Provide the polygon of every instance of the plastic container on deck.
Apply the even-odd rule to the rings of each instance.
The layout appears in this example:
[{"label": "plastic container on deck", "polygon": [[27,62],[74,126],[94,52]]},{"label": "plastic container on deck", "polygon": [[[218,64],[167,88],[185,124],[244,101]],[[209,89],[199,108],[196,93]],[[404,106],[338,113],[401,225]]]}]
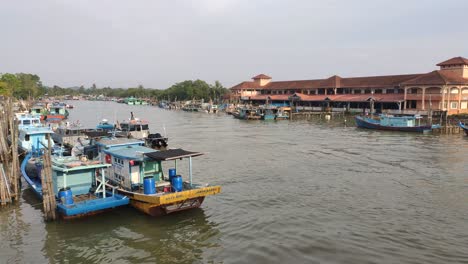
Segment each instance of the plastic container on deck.
[{"label": "plastic container on deck", "polygon": [[172,178],[176,176],[176,169],[174,168],[170,168],[169,171],[169,181],[172,182]]},{"label": "plastic container on deck", "polygon": [[61,200],[62,204],[66,205],[70,205],[74,204],[72,193],[72,192],[69,187],[65,187],[67,188],[62,188],[59,190],[58,197]]},{"label": "plastic container on deck", "polygon": [[144,189],[144,194],[155,194],[156,192],[155,180],[154,180],[153,176],[146,176],[148,177],[144,177],[144,181],[143,185]]},{"label": "plastic container on deck", "polygon": [[175,192],[179,192],[183,190],[183,183],[182,176],[180,175],[175,175],[177,176],[173,177],[171,184],[172,184],[173,189]]}]

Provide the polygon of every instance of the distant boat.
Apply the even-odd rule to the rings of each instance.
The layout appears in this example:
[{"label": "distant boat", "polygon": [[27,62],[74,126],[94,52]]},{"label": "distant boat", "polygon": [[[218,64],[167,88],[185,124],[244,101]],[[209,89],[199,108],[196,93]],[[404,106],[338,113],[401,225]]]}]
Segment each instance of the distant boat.
[{"label": "distant boat", "polygon": [[408,132],[419,132],[430,131],[434,128],[441,127],[438,125],[419,125],[420,116],[399,116],[385,115],[381,115],[378,119],[374,119],[369,117],[361,116],[356,116],[355,118],[357,126],[361,128],[381,130],[397,131]]},{"label": "distant boat", "polygon": [[468,127],[465,123],[459,122],[459,126],[464,130],[466,135],[468,136]]},{"label": "distant boat", "polygon": [[[104,170],[111,166],[108,164],[104,164],[98,161],[84,161],[74,157],[60,157],[52,156],[52,172],[53,190],[57,200],[57,210],[62,217],[66,219],[86,216],[95,214],[101,211],[129,204],[129,199],[123,195],[111,191],[107,191],[105,186],[97,182],[98,178],[104,179]],[[33,191],[39,198],[43,198],[41,175],[42,163],[42,157],[33,157],[30,151],[21,164],[21,171],[24,178]]]},{"label": "distant boat", "polygon": [[62,103],[53,103],[55,104],[51,105],[47,115],[46,116],[45,120],[46,118],[47,122],[59,122],[63,120],[64,119],[68,118],[69,114],[68,110],[66,108],[66,104]]},{"label": "distant boat", "polygon": [[112,125],[107,119],[103,119],[96,127],[98,129],[106,130],[110,131],[108,130],[113,130],[115,128],[113,123]]}]

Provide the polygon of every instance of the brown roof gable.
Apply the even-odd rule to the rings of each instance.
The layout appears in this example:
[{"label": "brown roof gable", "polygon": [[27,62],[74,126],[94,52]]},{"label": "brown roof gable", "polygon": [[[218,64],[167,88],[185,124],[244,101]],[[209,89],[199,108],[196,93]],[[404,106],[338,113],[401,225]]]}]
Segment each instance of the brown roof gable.
[{"label": "brown roof gable", "polygon": [[468,59],[458,56],[460,57],[455,57],[445,61],[437,64],[437,66],[441,66],[456,65],[468,65]]},{"label": "brown roof gable", "polygon": [[260,74],[251,78],[255,80],[260,79],[272,79],[271,77],[264,74]]},{"label": "brown roof gable", "polygon": [[454,72],[442,70],[436,70],[407,81],[402,83],[402,84],[406,86],[413,85],[445,85],[449,84],[453,85],[460,84],[468,84],[468,79],[462,77]]}]

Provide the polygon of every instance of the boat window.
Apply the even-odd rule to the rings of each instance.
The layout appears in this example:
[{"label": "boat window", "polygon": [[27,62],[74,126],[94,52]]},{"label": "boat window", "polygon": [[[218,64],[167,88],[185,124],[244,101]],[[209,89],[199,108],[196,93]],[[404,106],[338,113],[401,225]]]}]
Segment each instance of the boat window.
[{"label": "boat window", "polygon": [[141,131],[141,127],[143,127],[141,125],[137,125],[136,127],[136,131]]},{"label": "boat window", "polygon": [[23,125],[30,125],[31,123],[31,121],[29,120],[23,120]]},{"label": "boat window", "polygon": [[39,120],[35,119],[31,121],[33,122],[31,123],[35,124],[39,124]]},{"label": "boat window", "polygon": [[25,135],[25,141],[29,141],[30,139],[30,135]]},{"label": "boat window", "polygon": [[146,125],[142,125],[142,130],[148,130],[149,129],[148,124],[144,124]]}]

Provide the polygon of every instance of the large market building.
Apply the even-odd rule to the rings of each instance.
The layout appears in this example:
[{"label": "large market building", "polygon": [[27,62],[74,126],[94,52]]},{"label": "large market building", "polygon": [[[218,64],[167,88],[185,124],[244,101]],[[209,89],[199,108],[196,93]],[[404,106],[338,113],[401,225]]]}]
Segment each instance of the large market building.
[{"label": "large market building", "polygon": [[281,81],[272,81],[272,78],[264,74],[254,76],[252,81],[243,82],[230,88],[233,99],[246,103],[255,104],[293,104],[299,107],[317,109],[326,106],[334,108],[361,111],[372,103],[377,111],[396,111],[410,113],[426,114],[430,111],[446,111],[450,114],[468,113],[468,59],[461,57],[455,57],[437,64],[439,70],[421,74],[412,74],[381,76],[357,77],[342,77],[335,75],[326,79]]}]

